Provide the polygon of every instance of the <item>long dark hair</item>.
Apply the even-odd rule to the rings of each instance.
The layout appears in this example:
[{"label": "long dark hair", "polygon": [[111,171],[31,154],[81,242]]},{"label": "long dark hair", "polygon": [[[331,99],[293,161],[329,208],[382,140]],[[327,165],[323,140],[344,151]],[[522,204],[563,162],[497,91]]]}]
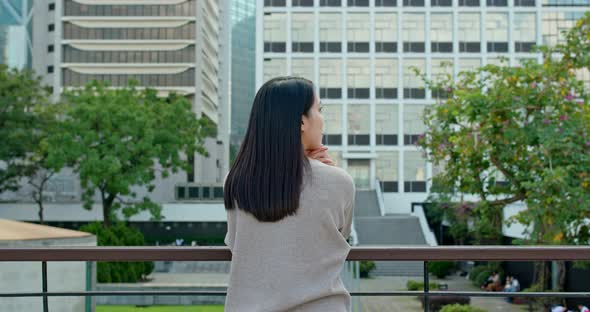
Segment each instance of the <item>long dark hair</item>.
[{"label": "long dark hair", "polygon": [[246,135],[232,167],[226,179],[224,190],[224,201],[226,209],[238,208],[250,213],[258,220],[264,222],[274,222],[296,213],[302,188],[305,170],[309,170],[309,162],[304,153],[301,137],[301,115],[307,115],[315,100],[314,84],[307,79],[295,77],[277,77],[267,82],[258,90],[253,103]]}]

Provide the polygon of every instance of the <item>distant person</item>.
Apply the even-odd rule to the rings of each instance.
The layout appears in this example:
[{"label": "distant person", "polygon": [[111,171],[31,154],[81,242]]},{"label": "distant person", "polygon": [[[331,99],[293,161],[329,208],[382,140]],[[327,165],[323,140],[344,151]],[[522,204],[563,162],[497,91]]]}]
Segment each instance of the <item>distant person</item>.
[{"label": "distant person", "polygon": [[590,312],[590,309],[587,307],[583,305],[580,304],[576,307],[578,307],[579,312]]},{"label": "distant person", "polygon": [[306,79],[291,77],[280,77],[268,81],[258,90],[253,103],[246,135],[231,169],[225,181],[224,196],[228,219],[228,227],[225,242],[232,252],[232,257],[225,311],[320,311],[349,312],[351,307],[350,295],[341,281],[340,273],[350,248],[347,240],[351,231],[355,190],[351,176],[342,169],[334,167],[334,163],[322,143],[322,131],[324,124],[319,99],[312,82]]},{"label": "distant person", "polygon": [[551,312],[566,312],[567,310],[567,308],[561,305],[556,305],[551,308]]},{"label": "distant person", "polygon": [[481,287],[483,289],[489,291],[494,291],[501,290],[502,286],[500,281],[500,277],[497,271],[493,271],[486,281]]},{"label": "distant person", "polygon": [[[504,289],[505,292],[516,292],[520,291],[520,285],[518,280],[512,276],[508,276],[506,279],[506,285]],[[507,297],[506,300],[508,302],[512,302],[513,298],[511,297]]]}]

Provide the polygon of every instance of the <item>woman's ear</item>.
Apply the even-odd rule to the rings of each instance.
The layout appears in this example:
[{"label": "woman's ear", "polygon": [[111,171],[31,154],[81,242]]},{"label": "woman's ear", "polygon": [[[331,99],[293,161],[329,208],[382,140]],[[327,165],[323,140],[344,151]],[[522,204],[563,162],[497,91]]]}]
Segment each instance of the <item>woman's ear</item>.
[{"label": "woman's ear", "polygon": [[302,115],[301,126],[301,131],[303,132],[305,131],[307,127],[306,116],[304,115]]}]

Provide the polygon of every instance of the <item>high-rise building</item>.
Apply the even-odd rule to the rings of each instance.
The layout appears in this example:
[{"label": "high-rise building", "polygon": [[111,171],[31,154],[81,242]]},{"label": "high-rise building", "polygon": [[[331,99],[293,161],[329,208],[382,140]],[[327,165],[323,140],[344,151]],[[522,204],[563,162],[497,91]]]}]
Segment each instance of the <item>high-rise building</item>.
[{"label": "high-rise building", "polygon": [[417,68],[431,79],[446,72],[456,77],[460,71],[498,62],[505,57],[512,67],[524,59],[539,58],[531,49],[533,45],[554,44],[562,39],[559,31],[569,29],[590,7],[590,0],[341,0],[258,0],[257,21],[258,35],[256,41],[256,88],[272,77],[283,75],[303,76],[314,81],[324,108],[324,142],[337,162],[353,176],[358,189],[372,189],[379,185],[390,212],[409,212],[412,202],[424,202],[430,186],[430,178],[440,169],[427,162],[415,144],[419,136],[425,129],[421,118],[424,108],[435,101],[436,93],[425,89],[422,81],[411,68]]},{"label": "high-rise building", "polygon": [[232,0],[231,16],[232,30],[232,87],[231,140],[232,144],[239,145],[245,134],[249,117],[250,110],[255,93],[255,61],[256,13],[256,2],[251,0]]},{"label": "high-rise building", "polygon": [[4,1],[0,2],[0,64],[5,64],[11,67],[22,69],[25,68],[32,68],[32,56],[33,52],[32,31],[33,18],[31,13],[33,9],[33,0],[17,0],[15,1]]},{"label": "high-rise building", "polygon": [[[166,178],[156,178],[154,191],[148,195],[146,189],[137,190],[138,199],[146,196],[163,205],[165,218],[169,208],[187,209],[183,216],[198,222],[202,216],[211,216],[212,212],[206,209],[196,212],[193,205],[186,202],[204,201],[215,204],[216,221],[225,220],[225,214],[220,203],[223,197],[221,185],[229,165],[230,87],[230,0],[57,0],[39,1],[11,0],[1,2],[0,45],[4,59],[24,64],[31,64],[30,31],[33,39],[32,66],[43,78],[42,82],[52,87],[56,99],[64,89],[80,87],[93,80],[108,82],[114,88],[126,86],[131,79],[138,81],[139,87],[155,88],[162,97],[172,92],[183,95],[191,101],[193,111],[198,117],[208,119],[217,126],[217,137],[205,140],[205,148],[210,156],[186,155],[192,170],[172,174]],[[73,209],[71,215],[61,215],[56,218],[87,220],[89,215],[82,217],[81,190],[76,174],[68,170],[63,170],[48,182],[47,193],[48,215],[55,220],[57,213],[51,213],[52,207],[80,206],[80,211]],[[30,203],[30,190],[26,184],[17,192],[0,194],[0,198],[19,202],[20,208],[33,209]],[[21,14],[15,8],[31,9],[24,4],[34,3],[33,14]],[[12,39],[12,34],[29,31],[28,40]],[[25,21],[32,17],[35,22],[33,26]],[[25,221],[30,217],[14,217]],[[5,217],[11,218],[11,211]]]}]

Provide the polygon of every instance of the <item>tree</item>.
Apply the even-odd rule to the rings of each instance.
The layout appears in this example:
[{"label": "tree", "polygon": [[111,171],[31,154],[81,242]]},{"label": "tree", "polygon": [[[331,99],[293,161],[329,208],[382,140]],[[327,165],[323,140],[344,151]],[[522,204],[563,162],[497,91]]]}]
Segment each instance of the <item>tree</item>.
[{"label": "tree", "polygon": [[27,174],[27,167],[26,158],[28,154],[36,145],[37,139],[35,128],[40,121],[34,112],[35,107],[49,104],[48,94],[40,84],[40,79],[34,76],[32,71],[26,70],[10,69],[4,64],[0,64],[0,182],[0,193],[9,190],[17,190],[19,186],[19,179]]},{"label": "tree", "polygon": [[153,181],[157,172],[164,178],[180,169],[188,170],[188,165],[182,156],[197,153],[208,155],[203,145],[206,137],[215,136],[215,129],[210,121],[205,118],[198,118],[191,109],[191,103],[184,97],[172,94],[166,98],[160,98],[154,89],[139,90],[133,81],[126,87],[119,89],[110,88],[107,84],[94,81],[82,88],[65,92],[63,98],[65,105],[63,127],[59,134],[51,137],[51,145],[63,148],[50,150],[50,157],[63,158],[73,165],[74,170],[79,174],[83,193],[84,208],[91,209],[96,191],[101,197],[104,225],[109,226],[116,217],[116,211],[121,210],[124,216],[129,217],[147,209],[154,219],[161,219],[161,207],[147,197],[137,200],[137,194],[131,190],[132,186],[146,187],[149,193],[154,189]]},{"label": "tree", "polygon": [[[435,178],[437,192],[430,198],[441,206],[449,207],[448,213],[467,217],[473,224],[473,231],[480,241],[499,242],[503,221],[503,209],[507,204],[523,201],[527,208],[510,221],[527,225],[526,234],[532,244],[590,244],[590,230],[586,221],[590,214],[590,113],[588,91],[575,75],[578,70],[587,70],[590,63],[590,12],[565,36],[566,42],[555,47],[540,47],[544,62],[528,61],[516,67],[490,65],[464,73],[455,82],[448,77],[435,81],[427,81],[428,86],[435,90],[444,90],[448,96],[426,110],[424,118],[427,130],[418,143],[426,152],[429,160],[436,164],[445,164],[445,170]],[[544,269],[538,269],[537,282],[544,284],[548,279]],[[498,183],[497,177],[503,177],[507,183]]]}]

